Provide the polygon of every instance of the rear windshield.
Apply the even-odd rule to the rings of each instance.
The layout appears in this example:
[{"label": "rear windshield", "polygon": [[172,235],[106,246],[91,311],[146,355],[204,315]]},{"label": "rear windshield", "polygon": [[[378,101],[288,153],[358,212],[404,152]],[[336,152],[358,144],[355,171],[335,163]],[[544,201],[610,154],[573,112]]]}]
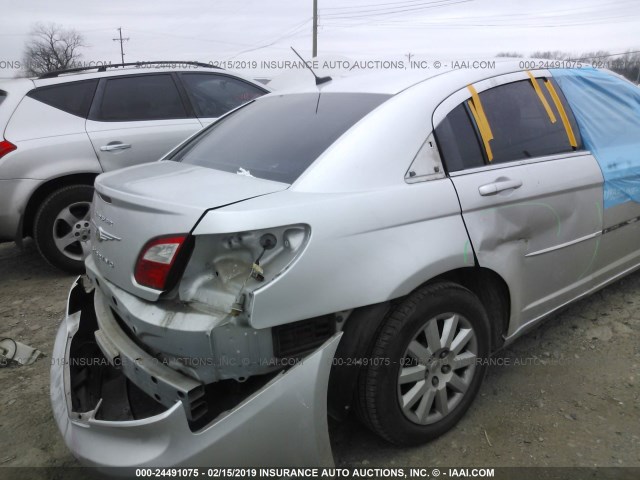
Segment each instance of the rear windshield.
[{"label": "rear windshield", "polygon": [[265,97],[247,105],[216,123],[175,154],[172,160],[291,184],[339,137],[358,121],[387,99],[389,95],[340,93],[304,93]]}]

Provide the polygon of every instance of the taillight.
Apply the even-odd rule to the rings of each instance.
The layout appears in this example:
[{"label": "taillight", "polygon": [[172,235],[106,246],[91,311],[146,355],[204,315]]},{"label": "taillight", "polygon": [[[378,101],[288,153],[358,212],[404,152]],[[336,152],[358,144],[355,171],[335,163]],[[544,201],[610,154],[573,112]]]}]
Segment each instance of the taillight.
[{"label": "taillight", "polygon": [[134,277],[138,284],[158,290],[164,290],[167,284],[171,270],[188,236],[187,234],[177,234],[168,236],[160,237],[150,240],[143,248],[138,258],[135,268]]},{"label": "taillight", "polygon": [[0,141],[0,158],[1,158],[12,151],[16,150],[17,148],[15,145],[10,142],[6,140],[2,140],[4,141]]}]

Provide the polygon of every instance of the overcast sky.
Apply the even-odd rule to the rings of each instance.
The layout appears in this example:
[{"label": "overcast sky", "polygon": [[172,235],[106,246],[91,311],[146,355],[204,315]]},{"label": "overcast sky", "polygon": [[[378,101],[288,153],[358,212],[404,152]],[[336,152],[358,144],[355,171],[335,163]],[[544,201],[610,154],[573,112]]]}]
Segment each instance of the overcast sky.
[{"label": "overcast sky", "polygon": [[[355,59],[403,59],[409,52],[418,58],[453,59],[467,57],[491,57],[501,51],[517,51],[527,54],[537,50],[562,50],[577,53],[594,50],[608,50],[614,53],[640,49],[640,0],[538,0],[534,2],[494,0],[363,0],[319,0],[319,56],[342,56]],[[311,55],[312,0],[111,0],[107,1],[47,0],[0,0],[3,22],[0,38],[0,63],[19,61],[31,26],[37,22],[54,22],[82,33],[88,45],[83,51],[84,60],[120,62],[119,43],[113,41],[120,26],[129,41],[125,42],[125,61],[158,60],[262,60],[293,59],[289,46],[295,47],[306,57]],[[5,66],[0,76],[13,76]]]}]

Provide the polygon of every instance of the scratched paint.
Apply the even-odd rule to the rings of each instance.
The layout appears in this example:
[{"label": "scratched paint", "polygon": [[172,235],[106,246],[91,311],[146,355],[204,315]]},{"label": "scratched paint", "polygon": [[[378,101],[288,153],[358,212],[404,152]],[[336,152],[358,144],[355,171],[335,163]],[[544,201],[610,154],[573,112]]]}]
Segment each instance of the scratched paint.
[{"label": "scratched paint", "polygon": [[463,249],[463,263],[466,265],[472,264],[469,261],[469,257],[470,241],[466,239]]},{"label": "scratched paint", "polygon": [[[582,273],[578,276],[578,280],[582,279],[592,268],[594,264],[598,254],[600,246],[601,241],[601,237],[598,237],[594,248],[593,254],[590,259],[588,263]],[[602,206],[600,202],[596,202],[595,205],[596,206],[597,220],[599,225],[603,225],[603,211]]]}]

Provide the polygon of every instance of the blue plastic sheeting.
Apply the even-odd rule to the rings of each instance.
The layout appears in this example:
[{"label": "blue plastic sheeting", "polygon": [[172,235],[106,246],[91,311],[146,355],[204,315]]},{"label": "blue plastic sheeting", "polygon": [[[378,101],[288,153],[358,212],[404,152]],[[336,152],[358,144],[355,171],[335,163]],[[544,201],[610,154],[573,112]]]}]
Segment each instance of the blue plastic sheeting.
[{"label": "blue plastic sheeting", "polygon": [[609,208],[629,201],[640,202],[640,89],[631,83],[603,70],[589,69],[551,69],[553,77],[558,83],[569,103],[578,123],[585,148],[591,151],[601,167],[604,178],[604,208]]}]

